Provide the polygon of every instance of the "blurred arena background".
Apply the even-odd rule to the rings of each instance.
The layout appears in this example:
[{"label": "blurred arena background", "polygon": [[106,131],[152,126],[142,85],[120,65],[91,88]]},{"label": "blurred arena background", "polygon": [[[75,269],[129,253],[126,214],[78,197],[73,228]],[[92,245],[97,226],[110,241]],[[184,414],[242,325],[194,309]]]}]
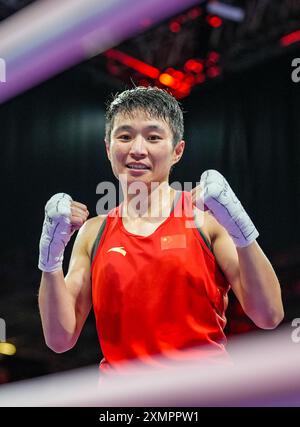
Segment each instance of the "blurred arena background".
[{"label": "blurred arena background", "polygon": [[[0,345],[0,384],[94,364],[101,359],[92,313],[75,348],[64,354],[55,354],[45,347],[36,301],[41,272],[37,269],[38,247],[46,202],[53,193],[64,191],[88,205],[92,217],[96,215],[96,203],[102,195],[96,194],[97,184],[102,181],[114,181],[104,148],[104,106],[111,94],[136,85],[157,85],[170,90],[182,103],[185,114],[185,131],[186,149],[183,160],[173,170],[170,181],[192,182],[194,186],[206,168],[217,169],[226,176],[260,232],[259,242],[272,262],[281,282],[285,309],[285,325],[300,317],[300,123],[299,118],[300,84],[292,80],[292,60],[300,56],[300,2],[284,0],[238,0],[173,2],[164,0],[164,9],[156,0],[143,2],[147,7],[139,10],[136,1],[117,1],[105,2],[107,10],[113,13],[115,8],[128,9],[127,27],[108,35],[104,12],[97,9],[102,2],[86,2],[83,10],[95,8],[95,14],[74,18],[68,13],[65,20],[53,20],[51,28],[41,24],[48,15],[35,13],[33,8],[40,4],[49,10],[49,21],[54,7],[57,17],[64,3],[55,1],[0,0],[0,57],[6,63],[5,78],[0,79],[0,121],[2,210],[0,260],[0,317],[6,321],[6,341],[16,347],[13,356]],[[227,331],[230,346],[231,337],[255,330],[255,326],[243,314],[235,298],[230,294]],[[71,243],[64,258],[67,267]],[[80,1],[71,0],[79,12]],[[259,331],[268,337],[273,331]],[[117,21],[113,23],[118,29],[121,24]]]}]

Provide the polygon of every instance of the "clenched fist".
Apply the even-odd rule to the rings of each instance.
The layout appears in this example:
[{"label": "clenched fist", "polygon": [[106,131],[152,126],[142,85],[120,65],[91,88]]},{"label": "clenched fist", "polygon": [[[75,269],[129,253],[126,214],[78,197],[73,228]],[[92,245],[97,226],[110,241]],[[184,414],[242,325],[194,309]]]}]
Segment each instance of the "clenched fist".
[{"label": "clenched fist", "polygon": [[58,193],[51,197],[45,207],[45,216],[39,248],[40,248],[39,261],[38,266],[40,270],[47,272],[52,272],[62,268],[63,257],[65,248],[73,233],[81,227],[88,218],[89,213],[85,205],[72,200],[71,196],[65,193]]},{"label": "clenched fist", "polygon": [[225,178],[221,174],[215,170],[207,170],[201,176],[200,185],[196,187],[191,191],[193,203],[202,210],[205,205],[210,210],[216,219],[228,232],[237,247],[245,247],[251,244],[259,235],[259,233]]}]

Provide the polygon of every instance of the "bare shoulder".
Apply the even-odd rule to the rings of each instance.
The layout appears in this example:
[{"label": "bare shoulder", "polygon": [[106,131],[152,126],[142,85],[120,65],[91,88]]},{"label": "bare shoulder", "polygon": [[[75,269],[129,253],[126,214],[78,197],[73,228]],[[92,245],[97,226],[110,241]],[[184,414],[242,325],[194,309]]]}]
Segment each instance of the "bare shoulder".
[{"label": "bare shoulder", "polygon": [[107,215],[98,215],[98,216],[88,219],[80,229],[80,233],[88,234],[94,232],[92,231],[100,227],[104,221],[106,219]]},{"label": "bare shoulder", "polygon": [[203,211],[198,208],[194,205],[194,211],[197,223],[201,228],[201,229],[208,239],[211,244],[215,239],[222,231],[223,228],[214,217],[212,213],[208,210],[207,211]]},{"label": "bare shoulder", "polygon": [[220,224],[218,222],[210,211],[201,211],[197,213],[203,222],[203,230],[209,240],[212,247],[215,258],[219,266],[227,278],[234,291],[239,299],[239,292],[238,288],[239,284],[239,265],[237,252],[234,243],[224,227]]},{"label": "bare shoulder", "polygon": [[91,254],[93,245],[96,238],[99,230],[105,219],[106,219],[107,215],[98,215],[98,216],[88,219],[80,229],[78,233],[77,239],[80,239],[80,243],[84,246],[86,250],[89,255]]}]

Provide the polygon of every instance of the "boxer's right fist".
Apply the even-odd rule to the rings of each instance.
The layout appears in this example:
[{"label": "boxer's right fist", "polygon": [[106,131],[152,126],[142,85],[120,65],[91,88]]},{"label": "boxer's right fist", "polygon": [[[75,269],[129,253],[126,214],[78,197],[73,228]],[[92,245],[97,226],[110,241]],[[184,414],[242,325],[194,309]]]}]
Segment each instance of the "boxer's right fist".
[{"label": "boxer's right fist", "polygon": [[39,248],[40,249],[38,266],[40,270],[47,272],[51,272],[59,270],[62,268],[63,257],[65,248],[75,230],[79,229],[86,220],[89,214],[86,206],[78,202],[74,202],[70,196],[64,193],[58,193],[51,197],[45,207],[45,216]]}]

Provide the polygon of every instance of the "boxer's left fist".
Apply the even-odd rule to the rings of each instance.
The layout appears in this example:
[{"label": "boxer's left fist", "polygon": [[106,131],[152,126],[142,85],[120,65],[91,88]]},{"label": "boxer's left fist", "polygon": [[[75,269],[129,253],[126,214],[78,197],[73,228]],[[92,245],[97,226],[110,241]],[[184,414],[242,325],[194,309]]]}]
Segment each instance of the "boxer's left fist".
[{"label": "boxer's left fist", "polygon": [[192,199],[194,205],[201,209],[205,206],[210,210],[216,219],[228,232],[237,247],[245,247],[251,244],[260,235],[235,194],[226,180],[220,173],[215,170],[208,170],[201,175],[200,184],[191,191]]}]

